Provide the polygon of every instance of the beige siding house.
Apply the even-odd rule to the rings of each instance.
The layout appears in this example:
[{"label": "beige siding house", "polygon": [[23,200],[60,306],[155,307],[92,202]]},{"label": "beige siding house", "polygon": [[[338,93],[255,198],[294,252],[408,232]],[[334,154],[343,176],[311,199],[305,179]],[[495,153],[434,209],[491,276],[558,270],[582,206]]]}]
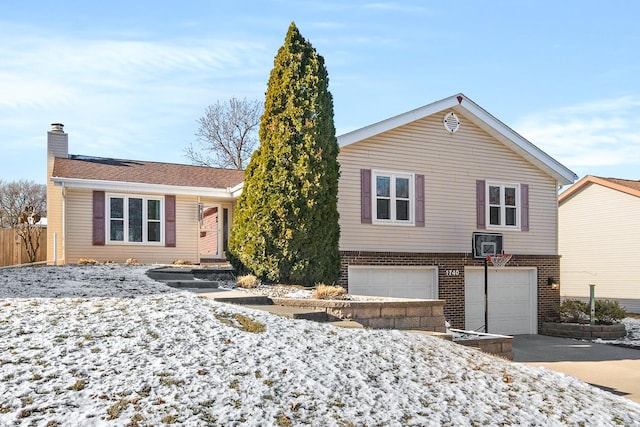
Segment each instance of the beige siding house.
[{"label": "beige siding house", "polygon": [[561,265],[562,297],[585,299],[589,297],[591,284],[595,285],[595,298],[618,300],[629,312],[640,313],[640,181],[586,176],[559,196],[559,242],[562,259]]},{"label": "beige siding house", "polygon": [[163,163],[102,158],[68,154],[68,137],[61,124],[54,124],[48,135],[48,184],[47,191],[48,213],[48,260],[58,263],[76,263],[81,259],[122,262],[132,258],[141,263],[170,263],[176,260],[195,262],[213,261],[225,258],[226,243],[236,200],[241,190],[244,176],[242,171]]},{"label": "beige siding house", "polygon": [[[539,323],[556,313],[560,302],[557,191],[578,177],[461,93],[338,137],[341,150],[338,158],[341,168],[338,199],[340,217],[342,273],[339,281],[350,293],[409,298],[437,298],[446,300],[445,315],[453,327],[507,334],[537,333]],[[58,124],[48,133],[48,155],[49,257],[60,262],[76,263],[81,257],[122,262],[131,257],[143,263],[166,263],[179,259],[196,262],[225,258],[225,243],[232,221],[235,202],[242,188],[243,172],[161,163],[74,156],[68,154],[68,136]],[[505,269],[485,268],[487,255],[505,252],[514,255]]]},{"label": "beige siding house", "polygon": [[[573,183],[577,176],[474,103],[461,93],[339,137],[341,170],[338,208],[340,213],[342,266],[341,283],[348,286],[351,293],[373,294],[382,296],[440,298],[446,300],[445,315],[454,327],[509,334],[536,333],[539,324],[547,317],[553,316],[559,303],[559,272],[557,191],[561,186]],[[484,285],[484,256],[478,257],[472,249],[473,236],[499,235],[503,251],[514,255],[507,267],[501,270],[489,268],[486,291]],[[485,295],[488,302],[485,316]]]}]

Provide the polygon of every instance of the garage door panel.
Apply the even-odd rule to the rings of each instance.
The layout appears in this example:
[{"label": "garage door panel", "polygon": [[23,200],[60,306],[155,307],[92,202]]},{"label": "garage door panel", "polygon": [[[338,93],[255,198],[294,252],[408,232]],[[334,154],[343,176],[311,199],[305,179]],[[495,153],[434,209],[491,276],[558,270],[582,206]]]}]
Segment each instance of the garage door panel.
[{"label": "garage door panel", "polygon": [[528,301],[526,307],[522,304],[506,301],[502,302],[490,304],[490,309],[495,310],[491,317],[510,318],[529,318],[530,310],[528,306]]},{"label": "garage door panel", "polygon": [[[520,334],[537,333],[537,283],[535,270],[529,269],[512,269],[507,268],[499,270],[490,269],[488,273],[489,277],[488,296],[489,301],[488,314],[488,332],[511,335]],[[484,325],[484,270],[467,268],[465,272],[465,322],[468,329],[477,329]]]},{"label": "garage door panel", "polygon": [[356,295],[365,295],[387,297],[432,299],[438,297],[437,284],[437,269],[433,267],[403,267],[349,266],[349,293]]},{"label": "garage door panel", "polygon": [[496,289],[492,287],[490,281],[489,292],[489,299],[495,301],[509,301],[513,302],[518,301],[523,301],[529,302],[530,289],[528,283],[519,285],[515,284],[509,287],[503,287]]},{"label": "garage door panel", "polygon": [[484,303],[473,303],[469,306],[470,310],[465,310],[468,312],[465,317],[465,327],[467,330],[478,331],[482,331],[484,324]]}]

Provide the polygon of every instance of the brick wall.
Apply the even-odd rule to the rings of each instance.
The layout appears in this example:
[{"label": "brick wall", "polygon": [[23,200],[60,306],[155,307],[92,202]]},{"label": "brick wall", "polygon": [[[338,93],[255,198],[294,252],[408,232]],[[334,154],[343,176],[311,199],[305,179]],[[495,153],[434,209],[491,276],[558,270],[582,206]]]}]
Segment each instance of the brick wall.
[{"label": "brick wall", "polygon": [[[438,280],[439,298],[445,300],[445,317],[451,324],[452,328],[465,329],[464,319],[465,309],[464,299],[465,295],[464,286],[465,281],[464,272],[464,266],[483,266],[485,261],[472,258],[472,254],[458,253],[444,253],[438,254],[420,253],[341,251],[341,276],[338,283],[343,286],[348,288],[348,265],[394,266],[438,266]],[[548,278],[553,277],[559,284],[559,255],[514,255],[507,266],[514,267],[537,267],[538,287],[538,330],[542,330],[542,322],[557,316],[557,312],[560,302],[560,293],[559,289],[554,290],[548,283]],[[447,275],[447,270],[458,270],[460,275]]]}]

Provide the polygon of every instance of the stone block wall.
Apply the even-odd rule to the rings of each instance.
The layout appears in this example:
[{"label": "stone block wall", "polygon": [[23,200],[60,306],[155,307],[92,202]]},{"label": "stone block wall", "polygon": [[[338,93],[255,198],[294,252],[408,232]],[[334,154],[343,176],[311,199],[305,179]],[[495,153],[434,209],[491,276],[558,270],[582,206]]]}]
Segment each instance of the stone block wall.
[{"label": "stone block wall", "polygon": [[272,298],[273,304],[301,308],[308,308],[312,310],[324,310],[331,318],[343,320],[353,320],[368,328],[377,329],[391,329],[420,330],[444,333],[446,330],[444,312],[444,300],[421,300],[390,298],[379,299],[378,301],[326,300],[310,299]]},{"label": "stone block wall", "polygon": [[467,339],[456,341],[457,344],[463,345],[469,347],[476,348],[482,352],[498,356],[509,360],[513,360],[513,356],[512,343],[513,337],[501,336],[494,337],[486,337]]},{"label": "stone block wall", "polygon": [[591,340],[594,339],[617,339],[626,336],[627,333],[625,325],[621,323],[610,325],[600,325],[578,324],[564,323],[548,322],[544,322],[540,333],[544,335]]}]

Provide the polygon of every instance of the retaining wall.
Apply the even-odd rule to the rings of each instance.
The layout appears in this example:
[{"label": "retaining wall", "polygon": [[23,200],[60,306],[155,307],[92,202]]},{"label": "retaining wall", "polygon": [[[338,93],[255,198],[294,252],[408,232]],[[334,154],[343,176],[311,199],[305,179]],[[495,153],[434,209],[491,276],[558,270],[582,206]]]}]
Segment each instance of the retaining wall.
[{"label": "retaining wall", "polygon": [[623,337],[627,334],[625,325],[621,323],[610,325],[598,325],[582,324],[566,323],[544,322],[542,326],[541,334],[553,336],[584,339],[615,339]]},{"label": "retaining wall", "polygon": [[513,360],[513,354],[512,343],[513,337],[509,336],[482,335],[475,338],[467,338],[453,341],[458,344],[478,349],[483,352],[501,357],[509,360]]},{"label": "retaining wall", "polygon": [[343,320],[347,319],[356,321],[366,327],[374,329],[385,329],[424,330],[444,333],[446,330],[444,312],[445,300],[426,300],[387,298],[382,301],[325,300],[314,299],[271,298],[274,304],[319,310],[323,310],[331,317]]}]

